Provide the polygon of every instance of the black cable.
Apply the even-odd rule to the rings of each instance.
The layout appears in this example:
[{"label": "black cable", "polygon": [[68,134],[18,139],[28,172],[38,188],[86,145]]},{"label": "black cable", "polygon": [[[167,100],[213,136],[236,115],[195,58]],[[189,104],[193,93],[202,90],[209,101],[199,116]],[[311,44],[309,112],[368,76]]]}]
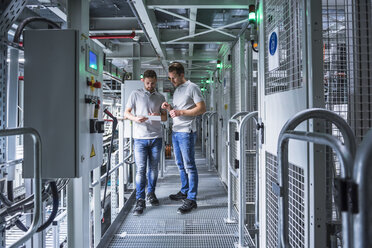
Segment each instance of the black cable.
[{"label": "black cable", "polygon": [[10,207],[12,205],[12,201],[10,201],[1,191],[0,193],[0,200],[5,206]]},{"label": "black cable", "polygon": [[13,186],[13,181],[9,180],[8,182],[7,180],[7,195],[8,199],[12,202],[14,201]]},{"label": "black cable", "polygon": [[[108,160],[106,168],[106,173],[105,184],[104,195],[101,207],[102,209],[102,214],[101,219],[102,223],[104,222],[104,218],[103,217],[104,213],[104,209],[106,196],[109,173],[111,165],[111,155],[113,148],[114,133],[116,129],[118,123],[117,118],[112,115],[106,108],[104,111],[105,115],[106,114],[111,118],[113,119],[112,132],[110,147],[108,151]],[[111,183],[113,183],[112,181]],[[114,183],[116,183],[115,181]]]},{"label": "black cable", "polygon": [[21,230],[25,232],[29,231],[28,230],[28,229],[18,218],[15,222],[15,225]]},{"label": "black cable", "polygon": [[57,215],[59,206],[59,199],[57,186],[55,182],[51,182],[49,183],[52,195],[53,202],[53,206],[52,211],[47,220],[47,221],[42,224],[37,230],[37,232],[40,232],[46,229],[54,220]]},{"label": "black cable", "polygon": [[[28,202],[32,200],[33,200],[34,195],[32,195],[27,198],[12,205],[0,213],[0,217],[4,217],[7,216],[12,215],[18,212],[22,212],[30,210],[32,210],[34,206],[34,204],[33,202],[29,203]],[[61,183],[56,187],[58,187],[57,190],[59,192],[68,184],[69,180],[70,179],[68,179],[61,181]],[[45,189],[43,189],[42,196],[42,201],[45,201],[49,196],[49,195],[45,193]],[[1,193],[0,195],[0,201],[1,199]]]},{"label": "black cable", "polygon": [[25,19],[24,19],[18,27],[14,35],[14,37],[13,42],[18,44],[20,41],[20,37],[22,32],[26,25],[27,25],[32,22],[39,21],[46,22],[50,24],[52,26],[57,29],[60,29],[60,27],[54,22],[50,20],[43,17],[30,17]]},{"label": "black cable", "polygon": [[[49,183],[51,194],[52,192],[53,206],[52,211],[47,220],[47,221],[42,224],[37,230],[37,232],[40,232],[46,229],[53,221],[57,215],[59,206],[58,191],[57,185],[56,182],[53,181]],[[21,230],[27,232],[29,228],[27,228],[19,219],[15,221],[15,225]],[[33,203],[29,205],[27,206],[29,207],[25,207],[25,210],[29,208],[31,209],[33,207]],[[0,194],[0,197],[2,197],[2,194]],[[48,198],[48,196],[44,197],[47,198]]]}]

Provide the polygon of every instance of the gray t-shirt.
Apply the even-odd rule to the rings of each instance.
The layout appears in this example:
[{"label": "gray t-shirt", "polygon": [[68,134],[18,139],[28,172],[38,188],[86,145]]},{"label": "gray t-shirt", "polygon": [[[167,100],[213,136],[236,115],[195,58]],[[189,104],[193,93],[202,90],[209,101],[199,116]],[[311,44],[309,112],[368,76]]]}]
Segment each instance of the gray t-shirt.
[{"label": "gray t-shirt", "polygon": [[[176,88],[173,97],[173,108],[176,110],[184,110],[191,109],[195,107],[197,103],[204,101],[200,88],[195,84],[188,80],[184,83]],[[179,116],[174,118],[173,119],[173,131],[176,132],[192,132],[190,131],[196,132],[196,120],[195,122],[196,117],[186,116]]]},{"label": "gray t-shirt", "polygon": [[[156,91],[152,93],[143,88],[134,91],[131,93],[127,102],[126,108],[132,108],[132,114],[136,116],[147,116],[151,113],[160,113],[161,109],[161,104],[166,101],[163,95]],[[161,126],[161,121],[155,121],[147,120],[146,122],[140,123],[132,122],[134,123],[133,130],[133,137],[137,139],[149,139],[158,138],[162,137]]]}]

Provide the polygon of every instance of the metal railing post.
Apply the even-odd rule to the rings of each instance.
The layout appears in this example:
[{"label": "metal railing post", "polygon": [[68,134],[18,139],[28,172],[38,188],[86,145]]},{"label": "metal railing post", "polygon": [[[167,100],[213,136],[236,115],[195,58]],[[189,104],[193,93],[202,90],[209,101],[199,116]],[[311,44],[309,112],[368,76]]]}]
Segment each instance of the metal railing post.
[{"label": "metal railing post", "polygon": [[[136,165],[133,161],[132,166],[132,181],[133,185],[132,186],[134,190],[136,188],[135,184],[136,186]],[[133,148],[134,150],[133,144],[134,140],[133,142],[133,123],[134,122],[130,121],[131,125],[130,124],[131,129],[130,134],[130,154],[133,154]]]},{"label": "metal railing post", "polygon": [[10,129],[0,130],[0,137],[7,136],[22,135],[27,134],[31,136],[33,140],[34,148],[34,178],[33,182],[34,194],[34,206],[33,217],[31,225],[28,231],[18,240],[14,244],[9,247],[11,248],[15,248],[20,246],[35,234],[41,222],[42,205],[41,190],[41,178],[42,156],[42,146],[40,134],[36,130],[32,128],[17,128],[15,129]]},{"label": "metal railing post", "polygon": [[236,219],[232,217],[232,204],[233,206],[232,199],[232,185],[231,174],[233,174],[237,179],[238,175],[238,174],[232,166],[231,163],[231,143],[230,145],[231,134],[230,132],[231,124],[236,124],[237,128],[239,125],[239,120],[236,119],[241,116],[250,113],[245,111],[243,112],[239,112],[235,114],[229,119],[227,129],[227,140],[226,144],[227,148],[227,158],[228,166],[227,170],[228,178],[228,217],[224,219],[225,223],[230,224],[238,223]]},{"label": "metal railing post", "polygon": [[[125,202],[124,194],[125,192],[125,171],[125,166],[123,166],[119,168],[118,176],[119,182],[119,207],[119,211],[124,206]],[[124,163],[124,148],[125,144],[124,137],[124,122],[122,118],[118,119],[119,123],[118,126],[119,146],[119,163]]]},{"label": "metal railing post", "polygon": [[[278,147],[278,168],[279,188],[280,196],[278,212],[279,220],[279,231],[281,247],[290,247],[288,237],[288,169],[284,165],[288,165],[288,139],[294,139],[331,146],[340,158],[341,166],[341,177],[347,180],[350,179],[353,160],[355,153],[355,141],[353,132],[344,119],[335,113],[324,109],[308,109],[300,112],[286,122],[281,131],[279,136]],[[345,143],[343,144],[336,138],[331,135],[319,133],[293,131],[296,127],[304,121],[315,118],[330,121],[339,129],[343,136]],[[345,247],[351,247],[351,217],[347,212],[342,214],[343,236]]]}]

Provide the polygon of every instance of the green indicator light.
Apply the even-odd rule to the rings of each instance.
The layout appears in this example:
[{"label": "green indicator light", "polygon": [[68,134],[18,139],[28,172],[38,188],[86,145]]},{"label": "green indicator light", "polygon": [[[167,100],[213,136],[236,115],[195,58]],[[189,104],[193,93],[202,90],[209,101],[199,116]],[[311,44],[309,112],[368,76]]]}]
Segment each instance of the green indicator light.
[{"label": "green indicator light", "polygon": [[140,78],[143,79],[143,74],[142,75],[141,73]]},{"label": "green indicator light", "polygon": [[93,70],[97,70],[97,64],[90,64],[90,68],[95,69]]},{"label": "green indicator light", "polygon": [[254,23],[256,19],[256,15],[255,12],[251,12],[250,14],[249,12],[249,21],[250,23]]},{"label": "green indicator light", "polygon": [[208,84],[212,83],[210,82],[212,81],[208,79],[206,82]]},{"label": "green indicator light", "polygon": [[218,60],[217,63],[217,68],[220,69],[222,68],[222,65],[220,60]]},{"label": "green indicator light", "polygon": [[201,88],[201,90],[203,93],[206,89],[205,88]]}]

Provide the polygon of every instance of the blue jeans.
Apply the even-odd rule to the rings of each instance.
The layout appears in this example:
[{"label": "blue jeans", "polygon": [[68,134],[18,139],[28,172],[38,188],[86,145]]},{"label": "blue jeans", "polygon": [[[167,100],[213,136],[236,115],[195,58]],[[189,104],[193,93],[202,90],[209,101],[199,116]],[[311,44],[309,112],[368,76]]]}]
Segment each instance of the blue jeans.
[{"label": "blue jeans", "polygon": [[186,194],[188,199],[196,201],[197,192],[198,184],[198,174],[195,162],[195,149],[196,133],[177,132],[173,132],[172,136],[172,140],[174,151],[176,163],[179,169],[181,181],[181,193]]},{"label": "blue jeans", "polygon": [[157,138],[153,139],[134,139],[134,155],[136,166],[136,199],[140,198],[145,199],[146,173],[147,165],[148,160],[149,162],[149,169],[147,174],[148,182],[148,193],[155,192],[155,189],[158,176],[158,165],[160,157],[162,145],[162,138]]}]

